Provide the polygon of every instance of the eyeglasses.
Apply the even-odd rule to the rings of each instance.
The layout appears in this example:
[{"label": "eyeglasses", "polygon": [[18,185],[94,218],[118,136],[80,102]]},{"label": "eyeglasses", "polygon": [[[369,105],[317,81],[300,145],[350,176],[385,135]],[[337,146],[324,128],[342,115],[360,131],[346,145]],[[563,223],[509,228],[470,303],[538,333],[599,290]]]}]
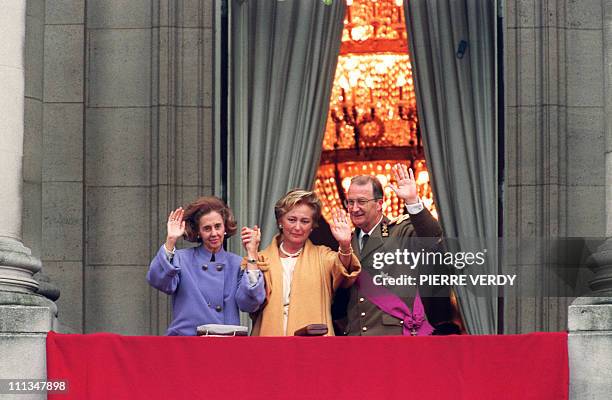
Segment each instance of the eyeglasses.
[{"label": "eyeglasses", "polygon": [[363,207],[369,202],[379,200],[377,199],[365,199],[361,198],[359,199],[349,199],[344,201],[344,206],[348,209],[352,208],[356,204],[361,207]]}]

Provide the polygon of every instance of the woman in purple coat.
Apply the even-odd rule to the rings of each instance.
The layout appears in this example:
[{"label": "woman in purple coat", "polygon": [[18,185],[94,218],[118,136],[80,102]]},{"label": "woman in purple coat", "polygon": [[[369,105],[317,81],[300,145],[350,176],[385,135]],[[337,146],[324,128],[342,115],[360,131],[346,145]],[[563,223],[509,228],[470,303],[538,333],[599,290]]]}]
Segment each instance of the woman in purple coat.
[{"label": "woman in purple coat", "polygon": [[[220,199],[213,196],[200,198],[188,206],[186,210],[181,207],[171,212],[168,218],[166,242],[162,245],[151,263],[147,276],[148,282],[154,287],[172,296],[173,318],[166,335],[196,335],[197,326],[205,324],[223,324],[240,325],[239,310],[249,313],[256,311],[265,299],[265,290],[262,275],[256,264],[248,263],[246,272],[240,268],[242,257],[223,250],[223,239],[232,236],[238,228],[231,209]],[[179,250],[174,249],[176,242],[181,236],[191,242],[201,243],[196,247]]]}]

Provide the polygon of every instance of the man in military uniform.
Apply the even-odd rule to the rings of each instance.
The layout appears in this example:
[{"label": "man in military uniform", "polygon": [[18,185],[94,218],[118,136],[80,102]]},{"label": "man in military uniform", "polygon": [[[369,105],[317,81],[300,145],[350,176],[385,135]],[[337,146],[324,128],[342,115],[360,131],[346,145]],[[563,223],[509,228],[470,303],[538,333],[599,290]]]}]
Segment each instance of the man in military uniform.
[{"label": "man in military uniform", "polygon": [[[451,321],[451,309],[448,297],[423,298],[425,320],[413,324],[415,317],[411,314],[418,311],[420,301],[415,302],[416,286],[411,294],[395,295],[387,289],[381,297],[372,284],[372,275],[366,274],[378,272],[372,268],[374,254],[378,252],[394,252],[393,246],[416,246],[412,239],[423,238],[433,238],[429,243],[441,243],[442,230],[438,222],[423,205],[418,196],[416,184],[412,170],[398,163],[392,168],[397,185],[389,185],[405,203],[407,213],[394,221],[383,215],[383,187],[376,177],[363,175],[352,178],[345,203],[352,221],[356,228],[352,241],[353,250],[359,258],[364,269],[357,283],[348,290],[347,318],[344,335],[402,335],[431,334],[438,323]],[[410,329],[403,327],[407,324],[411,324]],[[444,312],[435,311],[442,308]],[[420,251],[414,248],[409,251]],[[389,297],[393,298],[389,304]],[[405,310],[398,313],[398,309]]]}]

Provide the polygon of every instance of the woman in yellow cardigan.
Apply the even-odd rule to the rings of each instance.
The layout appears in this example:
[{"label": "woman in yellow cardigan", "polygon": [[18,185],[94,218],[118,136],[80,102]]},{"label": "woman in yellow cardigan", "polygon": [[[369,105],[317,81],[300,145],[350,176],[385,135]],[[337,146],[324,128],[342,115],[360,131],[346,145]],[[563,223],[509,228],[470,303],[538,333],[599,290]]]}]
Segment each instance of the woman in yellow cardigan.
[{"label": "woman in yellow cardigan", "polygon": [[361,269],[360,264],[351,247],[351,230],[348,217],[343,210],[334,210],[331,232],[340,245],[337,252],[325,246],[316,246],[308,238],[321,216],[321,204],[316,194],[312,191],[292,190],[275,204],[275,214],[279,232],[268,247],[262,251],[258,252],[260,232],[256,226],[252,228],[244,227],[241,232],[243,243],[247,251],[247,263],[256,263],[264,274],[266,293],[266,300],[258,312],[252,315],[254,319],[253,335],[266,336],[291,336],[297,330],[310,324],[327,324],[328,335],[333,335],[331,304],[334,292],[339,286],[348,287],[354,283]]}]

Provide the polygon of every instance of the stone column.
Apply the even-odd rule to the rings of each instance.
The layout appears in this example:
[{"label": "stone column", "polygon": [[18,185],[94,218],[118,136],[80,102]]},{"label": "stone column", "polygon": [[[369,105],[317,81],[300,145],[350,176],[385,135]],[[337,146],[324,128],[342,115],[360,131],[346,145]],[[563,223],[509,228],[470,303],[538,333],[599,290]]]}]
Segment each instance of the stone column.
[{"label": "stone column", "polygon": [[[612,113],[612,1],[608,0],[603,0],[603,14],[604,36],[603,40],[604,52],[604,83],[605,119],[605,128],[604,133],[606,146],[605,147],[605,184],[606,206],[604,218],[606,222],[606,236],[607,240],[601,245],[596,253],[590,258],[589,267],[596,273],[590,284],[591,289],[599,295],[608,299],[606,303],[612,303]],[[610,311],[612,314],[612,307]]]},{"label": "stone column", "polygon": [[52,328],[56,313],[54,302],[34,293],[39,288],[32,275],[41,269],[41,263],[21,241],[22,227],[22,197],[23,175],[22,165],[24,132],[24,56],[26,9],[26,0],[0,0],[0,35],[2,39],[0,43],[0,125],[2,129],[2,139],[0,143],[0,214],[0,361],[0,378],[41,378],[45,376],[45,334]]},{"label": "stone column", "polygon": [[1,0],[0,4],[3,10],[0,16],[0,31],[4,38],[0,44],[0,117],[0,124],[3,128],[3,139],[0,143],[0,168],[3,172],[0,176],[0,235],[0,289],[26,293],[34,291],[39,287],[32,277],[41,267],[40,261],[31,256],[31,251],[21,243],[22,213],[22,169],[24,118],[24,54],[26,1]]},{"label": "stone column", "polygon": [[609,399],[612,379],[612,113],[612,0],[604,0],[602,4],[604,32],[603,38],[604,56],[604,70],[605,132],[605,172],[606,208],[604,217],[606,222],[606,240],[590,258],[588,264],[595,274],[589,284],[592,291],[591,295],[578,298],[570,305],[568,314],[570,377],[570,399]]}]

